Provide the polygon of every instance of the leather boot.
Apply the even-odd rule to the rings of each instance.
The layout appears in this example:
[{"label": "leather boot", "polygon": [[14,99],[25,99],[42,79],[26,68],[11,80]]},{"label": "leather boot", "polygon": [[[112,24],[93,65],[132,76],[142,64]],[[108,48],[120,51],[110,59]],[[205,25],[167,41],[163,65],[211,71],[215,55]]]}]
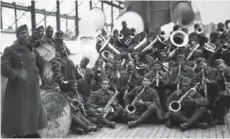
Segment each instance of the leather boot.
[{"label": "leather boot", "polygon": [[128,123],[128,127],[130,128],[135,127],[140,124],[147,120],[152,114],[156,112],[156,110],[154,106],[147,106],[147,108],[143,114],[136,120],[129,122]]},{"label": "leather boot", "polygon": [[83,129],[78,127],[73,127],[72,130],[72,132],[77,134],[81,135],[85,133]]},{"label": "leather boot", "polygon": [[191,117],[191,119],[190,117],[186,123],[184,123],[180,124],[182,130],[185,130],[196,124],[202,117],[205,113],[206,112],[202,110],[204,109],[199,109],[201,110],[195,111],[195,112]]},{"label": "leather boot", "polygon": [[103,124],[113,129],[115,129],[116,123],[111,121],[109,121],[106,119],[104,119],[103,122]]},{"label": "leather boot", "polygon": [[189,119],[180,113],[178,112],[176,113],[172,113],[171,115],[171,119],[176,123],[181,123],[179,124],[187,122],[188,120]]}]

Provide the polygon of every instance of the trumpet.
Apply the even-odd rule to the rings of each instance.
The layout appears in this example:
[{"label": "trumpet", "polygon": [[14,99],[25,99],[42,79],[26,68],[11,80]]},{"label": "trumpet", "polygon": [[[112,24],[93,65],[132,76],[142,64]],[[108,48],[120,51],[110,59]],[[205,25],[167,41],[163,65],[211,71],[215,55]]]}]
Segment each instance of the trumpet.
[{"label": "trumpet", "polygon": [[107,116],[111,110],[113,111],[113,108],[111,106],[111,105],[115,99],[118,94],[118,92],[116,88],[115,89],[115,93],[111,98],[103,109],[103,116],[104,118],[107,117]]},{"label": "trumpet", "polygon": [[136,108],[134,104],[144,91],[146,87],[145,85],[143,88],[138,94],[132,102],[132,103],[126,106],[125,109],[128,113],[134,113],[136,110]]},{"label": "trumpet", "polygon": [[168,109],[173,112],[177,112],[181,110],[181,103],[185,97],[187,97],[189,93],[193,92],[191,91],[196,91],[197,86],[201,83],[197,83],[194,87],[190,88],[184,95],[182,95],[178,101],[173,101],[169,104],[169,108]]}]

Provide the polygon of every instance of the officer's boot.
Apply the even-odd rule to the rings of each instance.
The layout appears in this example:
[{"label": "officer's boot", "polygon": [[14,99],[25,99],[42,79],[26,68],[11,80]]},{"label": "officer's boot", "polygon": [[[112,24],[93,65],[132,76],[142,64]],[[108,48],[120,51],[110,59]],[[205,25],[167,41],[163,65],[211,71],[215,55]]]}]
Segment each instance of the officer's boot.
[{"label": "officer's boot", "polygon": [[128,127],[130,128],[135,127],[140,124],[147,120],[152,114],[156,112],[156,110],[155,106],[147,106],[147,108],[143,114],[136,120],[128,122]]},{"label": "officer's boot", "polygon": [[97,131],[98,130],[97,125],[92,123],[83,115],[81,115],[81,120],[87,124],[88,125],[92,127],[93,129],[93,131]]},{"label": "officer's boot", "polygon": [[189,128],[193,125],[195,125],[198,121],[202,120],[201,119],[204,115],[206,111],[205,112],[205,108],[201,108],[196,111],[195,112],[191,117],[192,118],[189,118],[187,122],[180,124],[181,128],[181,130],[185,130]]}]

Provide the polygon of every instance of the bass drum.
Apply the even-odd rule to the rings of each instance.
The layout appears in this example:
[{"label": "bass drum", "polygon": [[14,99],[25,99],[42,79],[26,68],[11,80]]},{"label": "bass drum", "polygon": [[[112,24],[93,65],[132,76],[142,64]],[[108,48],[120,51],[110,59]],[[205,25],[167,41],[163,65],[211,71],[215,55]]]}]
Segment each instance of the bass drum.
[{"label": "bass drum", "polygon": [[71,125],[72,121],[71,108],[68,99],[60,92],[56,90],[48,90],[46,91],[42,90],[41,93],[41,100],[46,112],[47,116],[47,128],[44,129],[39,131],[40,136],[43,138],[64,138],[68,135]]}]

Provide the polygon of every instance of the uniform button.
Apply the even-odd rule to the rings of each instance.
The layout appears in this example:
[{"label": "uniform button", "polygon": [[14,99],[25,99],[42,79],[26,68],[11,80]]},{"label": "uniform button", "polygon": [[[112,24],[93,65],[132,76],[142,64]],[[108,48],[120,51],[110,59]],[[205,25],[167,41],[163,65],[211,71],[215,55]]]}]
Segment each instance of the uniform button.
[{"label": "uniform button", "polygon": [[21,64],[24,64],[23,60],[22,62],[21,60]]}]

